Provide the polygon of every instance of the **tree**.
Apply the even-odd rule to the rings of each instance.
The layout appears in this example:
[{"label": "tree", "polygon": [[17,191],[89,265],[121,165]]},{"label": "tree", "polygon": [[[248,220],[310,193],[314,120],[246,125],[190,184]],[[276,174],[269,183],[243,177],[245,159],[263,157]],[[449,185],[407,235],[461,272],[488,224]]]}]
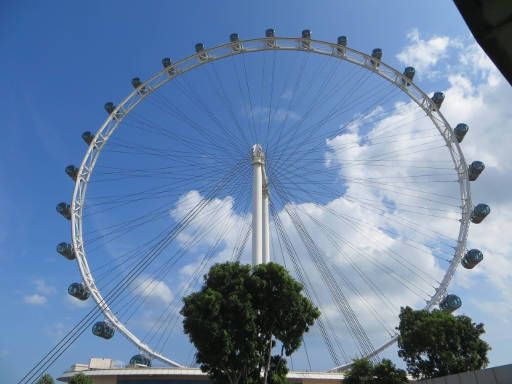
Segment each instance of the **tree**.
[{"label": "tree", "polygon": [[[282,355],[290,356],[301,344],[303,335],[320,315],[319,311],[302,293],[303,287],[291,277],[283,267],[274,263],[261,264],[255,267],[233,263],[215,264],[204,278],[204,283],[200,291],[185,297],[182,310],[184,330],[197,349],[196,360],[204,371],[217,383],[281,383],[287,372],[286,361]],[[273,351],[279,342],[280,353],[272,356]]]},{"label": "tree", "polygon": [[387,359],[383,359],[380,363],[374,366],[373,373],[375,383],[384,384],[392,384],[407,383],[408,381],[406,373],[403,369],[396,368],[396,367],[391,361]]},{"label": "tree", "polygon": [[350,369],[346,372],[343,384],[394,384],[407,383],[408,381],[405,371],[396,367],[389,359],[383,359],[379,364],[374,364],[367,359],[356,359]]},{"label": "tree", "polygon": [[346,384],[352,384],[369,383],[372,378],[373,374],[373,366],[372,362],[367,359],[355,359],[353,363],[349,370],[345,373],[343,383]]},{"label": "tree", "polygon": [[36,383],[37,384],[53,384],[55,383],[53,378],[50,374],[46,373],[42,375]]},{"label": "tree", "polygon": [[69,380],[68,384],[93,384],[93,382],[91,378],[86,376],[82,373],[78,373],[80,374],[75,375]]},{"label": "tree", "polygon": [[406,362],[408,371],[414,378],[433,378],[467,371],[481,369],[488,364],[487,353],[490,349],[489,345],[479,337],[485,332],[483,324],[476,324],[467,316],[455,316],[444,311],[436,310],[429,312],[425,310],[414,310],[409,307],[401,308],[400,316],[398,345],[399,349],[398,354]]}]

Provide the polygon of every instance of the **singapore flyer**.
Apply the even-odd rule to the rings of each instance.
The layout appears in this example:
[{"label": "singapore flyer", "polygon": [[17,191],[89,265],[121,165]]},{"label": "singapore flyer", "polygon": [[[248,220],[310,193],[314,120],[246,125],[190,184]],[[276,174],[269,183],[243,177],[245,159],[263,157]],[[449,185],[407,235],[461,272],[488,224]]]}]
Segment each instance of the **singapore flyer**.
[{"label": "singapore flyer", "polygon": [[95,300],[91,333],[112,343],[121,336],[130,340],[137,363],[186,367],[194,365],[194,349],[183,333],[181,316],[182,298],[200,287],[203,276],[215,262],[234,261],[254,265],[271,261],[283,265],[304,287],[305,294],[321,311],[320,319],[305,336],[300,350],[290,358],[289,366],[300,370],[341,371],[357,358],[375,359],[396,341],[397,314],[403,306],[456,311],[465,299],[450,293],[449,284],[457,268],[473,269],[483,258],[481,251],[465,247],[470,223],[480,224],[490,212],[488,205],[472,201],[470,187],[484,169],[483,162],[463,157],[463,140],[469,128],[463,121],[448,122],[442,114],[443,93],[416,87],[414,63],[398,70],[385,63],[385,53],[379,47],[365,53],[351,47],[345,35],[329,41],[316,40],[307,28],[297,36],[283,36],[269,28],[260,37],[246,38],[234,33],[212,48],[198,42],[186,58],[164,57],[152,76],[127,79],[127,93],[105,103],[106,119],[102,126],[83,133],[84,157],[77,156],[65,170],[74,182],[73,195],[56,208],[71,224],[71,238],[56,247],[65,258],[76,261],[82,281],[70,281],[69,294],[77,300]]}]

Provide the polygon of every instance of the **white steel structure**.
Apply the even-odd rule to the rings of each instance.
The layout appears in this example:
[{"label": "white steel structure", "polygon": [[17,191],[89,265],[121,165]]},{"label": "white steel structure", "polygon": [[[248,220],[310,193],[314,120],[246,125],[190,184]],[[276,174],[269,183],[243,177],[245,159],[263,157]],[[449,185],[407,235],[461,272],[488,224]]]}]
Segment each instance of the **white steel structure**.
[{"label": "white steel structure", "polygon": [[265,157],[261,145],[255,144],[252,148],[253,180],[253,191],[252,238],[252,261],[254,266],[262,263],[266,263],[270,261],[269,222],[269,196],[268,183],[265,170]]},{"label": "white steel structure", "polygon": [[[276,37],[272,36],[231,42],[207,49],[200,49],[197,53],[178,61],[153,75],[119,103],[96,133],[79,168],[71,204],[71,217],[72,243],[83,280],[95,301],[111,324],[122,333],[142,351],[155,358],[176,367],[184,367],[172,358],[162,354],[145,343],[128,328],[109,307],[109,299],[98,289],[93,275],[89,267],[83,234],[84,205],[88,185],[92,174],[103,150],[122,122],[137,106],[156,91],[168,83],[173,83],[179,77],[186,73],[202,66],[237,55],[248,55],[263,51],[295,51],[310,55],[319,55],[329,57],[358,66],[384,79],[392,86],[400,90],[418,105],[428,117],[439,134],[443,139],[452,159],[459,187],[461,213],[457,244],[450,263],[441,281],[424,307],[430,310],[446,296],[447,289],[456,269],[464,255],[472,205],[468,175],[468,166],[450,125],[429,96],[400,72],[376,58],[348,47],[325,41],[292,37]],[[269,198],[272,185],[268,182],[265,154],[261,145],[255,144],[252,148],[251,158],[253,174],[252,203],[252,261],[253,265],[270,262]],[[393,335],[388,341],[375,349],[374,355],[395,342],[397,335]],[[339,366],[332,369],[337,370],[344,367]]]}]

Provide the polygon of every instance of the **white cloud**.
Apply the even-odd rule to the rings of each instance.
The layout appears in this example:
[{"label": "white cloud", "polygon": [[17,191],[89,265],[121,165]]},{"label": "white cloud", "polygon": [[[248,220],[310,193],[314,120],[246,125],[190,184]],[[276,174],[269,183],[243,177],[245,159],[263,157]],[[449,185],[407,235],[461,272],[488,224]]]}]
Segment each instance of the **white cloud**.
[{"label": "white cloud", "polygon": [[24,296],[23,299],[25,303],[33,305],[42,305],[46,303],[47,302],[47,298],[46,297],[36,293],[35,294],[27,295]]},{"label": "white cloud", "polygon": [[174,296],[171,290],[165,282],[160,280],[154,279],[146,276],[137,278],[134,284],[134,292],[136,295],[144,297],[168,304],[173,300]]},{"label": "white cloud", "polygon": [[432,70],[434,66],[436,66],[440,60],[446,57],[448,48],[452,46],[460,46],[460,43],[446,36],[434,36],[427,40],[422,39],[418,30],[414,29],[406,35],[410,43],[410,45],[405,48],[395,56],[399,61],[406,65],[415,67],[418,75],[428,75],[427,72]]},{"label": "white cloud", "polygon": [[35,287],[35,293],[24,295],[23,300],[26,304],[39,305],[45,304],[48,300],[48,295],[53,295],[56,291],[55,287],[51,286],[46,283],[44,279],[38,278],[33,280],[33,283]]},{"label": "white cloud", "polygon": [[35,279],[34,282],[37,291],[42,294],[49,295],[54,294],[56,291],[55,287],[51,286],[50,286],[42,279]]},{"label": "white cloud", "polygon": [[82,301],[66,293],[65,298],[66,303],[67,303],[73,307],[82,309],[90,306],[92,301],[93,301],[93,298],[91,297],[87,300]]}]

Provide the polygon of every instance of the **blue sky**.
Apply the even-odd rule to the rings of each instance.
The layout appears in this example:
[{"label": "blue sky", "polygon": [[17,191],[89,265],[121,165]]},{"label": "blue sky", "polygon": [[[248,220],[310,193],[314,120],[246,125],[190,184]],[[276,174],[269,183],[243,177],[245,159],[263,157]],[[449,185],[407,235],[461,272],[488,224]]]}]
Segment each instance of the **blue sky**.
[{"label": "blue sky", "polygon": [[[266,28],[273,27],[280,36],[298,36],[303,28],[312,29],[315,38],[332,41],[339,35],[348,35],[350,47],[366,52],[376,47],[383,48],[384,61],[398,68],[411,64],[418,68],[417,83],[428,92],[441,89],[447,94],[446,115],[454,126],[462,115],[472,128],[463,150],[471,161],[477,156],[487,162],[488,169],[474,189],[474,200],[490,202],[494,211],[487,222],[471,230],[469,244],[485,250],[486,260],[474,271],[459,271],[452,287],[464,300],[463,312],[486,324],[488,340],[493,348],[490,357],[492,366],[509,362],[510,329],[510,241],[502,237],[510,225],[511,200],[503,190],[503,185],[509,185],[511,162],[505,147],[510,114],[503,105],[510,96],[510,88],[481,55],[453,3],[437,1],[428,3],[397,1],[391,5],[376,1],[270,2],[203,1],[173,2],[93,2],[85,4],[62,2],[44,3],[13,2],[0,5],[0,49],[4,52],[0,80],[5,89],[0,108],[3,119],[0,176],[0,277],[2,284],[3,315],[0,321],[0,379],[10,383],[33,365],[69,327],[82,317],[86,309],[70,303],[66,291],[68,284],[79,279],[78,268],[55,253],[55,245],[69,237],[69,225],[55,213],[55,203],[71,199],[72,183],[62,170],[70,163],[78,164],[86,149],[79,136],[84,130],[96,131],[105,119],[104,101],[119,101],[131,91],[130,79],[135,76],[145,78],[159,70],[161,57],[182,58],[192,53],[194,44],[202,40],[207,47],[226,41],[230,33],[238,32],[241,38],[262,36]],[[75,362],[85,362],[93,355],[127,361],[136,351],[119,335],[109,342],[96,339],[87,331],[50,371],[55,376]],[[406,63],[416,58],[418,63]]]}]

